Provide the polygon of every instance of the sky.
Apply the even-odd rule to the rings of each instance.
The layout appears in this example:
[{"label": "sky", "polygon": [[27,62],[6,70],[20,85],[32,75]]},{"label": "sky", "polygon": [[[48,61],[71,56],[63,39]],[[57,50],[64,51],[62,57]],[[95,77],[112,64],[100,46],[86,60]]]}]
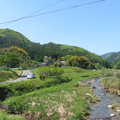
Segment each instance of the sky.
[{"label": "sky", "polygon": [[[116,52],[120,51],[120,0],[101,0],[103,1],[97,0],[33,0],[0,0],[0,29],[3,29],[8,28],[13,30],[19,32],[29,39],[30,41],[42,44],[46,44],[50,42],[56,43],[57,44],[61,44],[81,47],[89,51],[98,55],[101,55],[108,52]],[[39,14],[39,15],[32,17],[19,20],[10,24],[1,24],[1,23],[9,21],[18,19],[28,15],[32,13],[35,13],[31,15],[34,15]],[[69,9],[58,11],[57,10],[65,8],[68,8],[71,7],[71,9]],[[76,6],[76,5],[80,5],[81,6],[77,7],[72,8],[72,6]],[[97,2],[93,4],[86,4],[92,2]],[[57,11],[55,12],[50,12],[52,11]]]}]

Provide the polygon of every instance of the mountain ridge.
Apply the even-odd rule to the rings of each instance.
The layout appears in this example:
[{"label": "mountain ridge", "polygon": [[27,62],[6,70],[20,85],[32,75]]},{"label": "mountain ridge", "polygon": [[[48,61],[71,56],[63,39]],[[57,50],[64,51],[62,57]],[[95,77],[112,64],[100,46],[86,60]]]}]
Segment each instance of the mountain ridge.
[{"label": "mountain ridge", "polygon": [[105,58],[113,53],[116,53],[114,52],[110,52],[106,53],[100,56],[103,58]]},{"label": "mountain ridge", "polygon": [[44,57],[45,55],[50,56],[53,58],[57,59],[59,55],[60,57],[68,55],[77,56],[75,55],[80,56],[85,56],[93,63],[99,63],[104,66],[106,67],[110,66],[110,63],[105,60],[101,57],[92,53],[87,50],[86,50],[83,48],[82,48],[75,46],[64,45],[60,44],[56,44],[52,42],[50,42],[46,44],[40,45],[42,44],[35,43],[31,41],[26,37],[20,33],[7,28],[8,29],[0,29],[0,48],[11,47],[12,45],[16,46],[20,48],[23,48],[27,53],[28,51],[28,53],[31,58],[31,59],[39,61],[44,61]]}]

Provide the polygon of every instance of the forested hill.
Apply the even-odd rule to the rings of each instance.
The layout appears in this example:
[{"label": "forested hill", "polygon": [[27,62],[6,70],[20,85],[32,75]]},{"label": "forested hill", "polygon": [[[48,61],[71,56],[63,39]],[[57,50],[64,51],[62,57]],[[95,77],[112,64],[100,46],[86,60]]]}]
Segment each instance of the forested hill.
[{"label": "forested hill", "polygon": [[120,52],[115,52],[117,53],[113,53],[105,58],[106,60],[111,62],[115,65],[119,60],[120,62]]},{"label": "forested hill", "polygon": [[108,68],[109,66],[110,68],[110,63],[106,61],[106,60],[101,57],[90,52],[82,48],[76,47],[77,46],[72,46],[57,44],[51,42],[47,44],[41,45],[38,43],[34,43],[32,42],[23,35],[21,33],[14,31],[10,29],[0,29],[0,48],[11,47],[12,45],[16,46],[20,48],[22,48],[28,53],[31,58],[31,59],[39,61],[43,61],[45,55],[50,56],[53,58],[57,59],[59,55],[61,58],[62,56],[71,55],[76,56],[74,55],[81,56],[85,56],[93,63],[97,63],[103,66]]},{"label": "forested hill", "polygon": [[110,53],[106,53],[100,56],[103,58],[105,58],[115,52],[108,52]]}]

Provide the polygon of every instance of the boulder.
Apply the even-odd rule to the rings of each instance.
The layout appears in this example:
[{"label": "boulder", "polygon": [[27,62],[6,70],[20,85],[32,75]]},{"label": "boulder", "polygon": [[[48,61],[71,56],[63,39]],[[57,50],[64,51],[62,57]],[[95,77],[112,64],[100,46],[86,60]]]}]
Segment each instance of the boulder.
[{"label": "boulder", "polygon": [[117,111],[118,112],[120,112],[119,108]]},{"label": "boulder", "polygon": [[85,94],[93,98],[93,96],[91,94],[87,93]]},{"label": "boulder", "polygon": [[114,117],[116,115],[112,113],[112,114],[109,115],[112,117]]},{"label": "boulder", "polygon": [[108,108],[111,108],[112,106],[113,105],[108,105]]}]

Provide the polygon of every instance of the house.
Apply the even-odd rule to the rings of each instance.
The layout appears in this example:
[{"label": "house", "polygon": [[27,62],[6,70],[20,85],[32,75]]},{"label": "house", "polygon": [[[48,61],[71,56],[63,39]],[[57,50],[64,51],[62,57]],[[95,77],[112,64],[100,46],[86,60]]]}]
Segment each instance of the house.
[{"label": "house", "polygon": [[43,62],[38,65],[40,66],[46,66],[46,63]]},{"label": "house", "polygon": [[46,66],[51,66],[55,63],[51,62],[48,62],[47,61]]}]

